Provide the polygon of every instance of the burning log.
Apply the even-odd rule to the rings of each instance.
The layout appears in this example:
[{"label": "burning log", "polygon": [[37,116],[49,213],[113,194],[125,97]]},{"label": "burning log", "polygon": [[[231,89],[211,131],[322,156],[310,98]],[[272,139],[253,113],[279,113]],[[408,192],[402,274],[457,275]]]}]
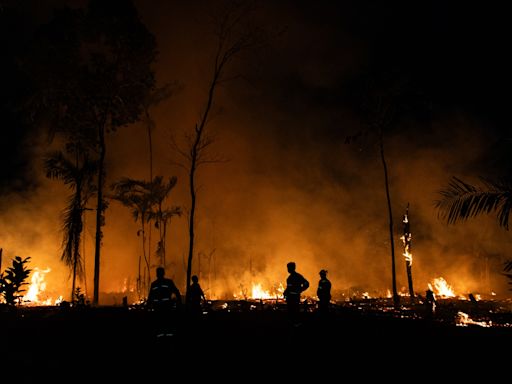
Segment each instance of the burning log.
[{"label": "burning log", "polygon": [[411,240],[412,236],[410,230],[410,225],[408,217],[409,203],[407,205],[406,212],[403,217],[404,229],[403,234],[400,239],[403,241],[404,247],[404,252],[403,254],[405,259],[408,281],[409,290],[411,301],[411,303],[414,302],[415,298],[413,286],[412,273],[412,263],[411,244]]}]

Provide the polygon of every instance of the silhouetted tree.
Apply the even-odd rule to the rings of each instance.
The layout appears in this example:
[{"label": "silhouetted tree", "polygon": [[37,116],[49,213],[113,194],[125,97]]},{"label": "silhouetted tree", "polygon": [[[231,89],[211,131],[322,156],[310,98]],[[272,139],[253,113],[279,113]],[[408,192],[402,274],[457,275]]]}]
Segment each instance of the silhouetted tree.
[{"label": "silhouetted tree", "polygon": [[23,286],[27,284],[26,279],[30,276],[31,269],[28,269],[26,265],[29,261],[30,257],[23,259],[19,256],[16,256],[12,261],[12,266],[8,268],[2,273],[0,275],[0,293],[8,305],[15,305],[24,296],[20,294],[24,291]]},{"label": "silhouetted tree", "polygon": [[147,187],[147,182],[128,178],[124,178],[114,183],[111,187],[114,193],[112,198],[120,202],[125,206],[131,208],[132,216],[136,222],[140,220],[141,227],[137,232],[137,236],[141,236],[142,250],[142,255],[145,267],[144,280],[141,274],[141,257],[139,255],[138,266],[137,290],[140,298],[146,293],[146,288],[150,282],[150,262],[146,250],[146,223],[148,222],[152,204],[152,200]]},{"label": "silhouetted tree", "polygon": [[414,112],[416,117],[422,117],[428,109],[429,105],[421,89],[417,88],[405,74],[384,71],[367,74],[356,82],[356,95],[354,99],[359,103],[356,107],[364,123],[364,128],[356,134],[348,137],[346,141],[349,143],[367,136],[374,137],[378,148],[383,171],[389,232],[391,260],[392,284],[392,290],[394,305],[398,307],[399,301],[396,279],[396,272],[394,230],[392,203],[390,188],[388,163],[385,150],[386,136],[391,131],[396,128],[401,117],[407,112]]},{"label": "silhouetted tree", "polygon": [[97,178],[96,229],[95,243],[93,304],[98,305],[100,274],[100,254],[105,211],[107,206],[104,196],[106,145],[106,134],[139,120],[143,113],[144,101],[154,85],[154,75],[151,66],[156,56],[156,46],[154,37],[141,22],[135,7],[130,0],[90,0],[86,10],[65,8],[57,12],[53,20],[40,31],[35,46],[36,55],[32,75],[40,84],[39,103],[45,106],[53,121],[68,122],[57,126],[62,131],[81,132],[91,138],[88,142],[95,151],[98,159]]},{"label": "silhouetted tree", "polygon": [[63,212],[63,220],[62,227],[63,235],[61,260],[70,268],[72,275],[71,301],[74,301],[74,295],[77,277],[83,277],[83,265],[80,250],[81,237],[83,229],[83,216],[86,205],[89,199],[93,195],[96,190],[93,179],[97,166],[96,162],[89,160],[88,156],[79,145],[68,146],[73,159],[66,157],[64,153],[60,151],[53,152],[48,154],[45,160],[45,168],[47,177],[61,180],[71,189],[72,194],[69,198],[67,206]]},{"label": "silhouetted tree", "polygon": [[186,288],[188,293],[192,272],[192,264],[194,255],[195,235],[195,224],[197,189],[196,183],[197,171],[203,165],[222,161],[222,159],[211,154],[209,150],[214,141],[213,137],[208,129],[209,120],[216,93],[217,87],[226,80],[225,73],[227,65],[242,51],[261,43],[263,34],[246,21],[251,9],[237,2],[228,1],[214,17],[215,34],[217,41],[217,45],[213,59],[213,66],[205,106],[198,121],[190,133],[185,134],[186,143],[184,148],[173,142],[173,147],[184,160],[183,164],[179,162],[175,163],[188,171],[190,200],[189,223],[189,245],[187,263]]},{"label": "silhouetted tree", "polygon": [[161,258],[161,262],[165,262],[165,239],[167,228],[167,223],[173,215],[181,215],[181,208],[176,206],[165,208],[163,205],[169,194],[176,184],[177,178],[172,176],[168,182],[164,182],[163,176],[157,176],[150,182],[124,178],[112,184],[113,193],[112,198],[119,201],[124,205],[131,208],[133,216],[136,222],[140,219],[141,227],[137,234],[141,236],[142,246],[142,250],[145,266],[145,274],[144,284],[141,284],[140,257],[139,258],[139,266],[138,285],[139,295],[148,291],[145,289],[151,281],[151,256],[148,250],[146,240],[146,224],[153,220],[160,233],[160,238],[157,253]]},{"label": "silhouetted tree", "polygon": [[[168,83],[154,89],[147,96],[143,103],[144,112],[143,117],[143,122],[147,131],[148,139],[149,169],[149,180],[153,180],[153,131],[156,127],[155,121],[151,115],[151,109],[170,97],[172,94],[178,87],[178,83]],[[148,233],[148,254],[151,255],[152,233],[152,228],[150,225]],[[157,255],[159,251],[158,244],[157,246]]]},{"label": "silhouetted tree", "polygon": [[166,239],[168,223],[170,222],[173,216],[181,216],[182,212],[181,207],[177,206],[165,207],[163,205],[169,194],[175,186],[177,182],[177,177],[172,177],[165,183],[162,176],[156,176],[148,186],[152,204],[148,219],[153,220],[155,226],[159,232],[159,240],[157,246],[156,253],[160,260],[160,265],[164,267],[166,266]]}]

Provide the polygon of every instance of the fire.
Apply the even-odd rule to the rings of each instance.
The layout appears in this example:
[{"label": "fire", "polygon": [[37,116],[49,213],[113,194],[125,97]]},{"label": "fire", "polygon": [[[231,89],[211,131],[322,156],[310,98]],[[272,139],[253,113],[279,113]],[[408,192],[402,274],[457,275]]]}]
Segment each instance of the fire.
[{"label": "fire", "polygon": [[[409,266],[413,265],[412,264],[412,259],[413,261],[412,255],[410,252],[410,245],[412,236],[410,232],[407,231],[405,234],[400,237],[403,243],[404,247],[404,251],[403,255],[405,259]],[[406,228],[408,228],[407,224],[409,223],[407,213],[404,217],[403,222],[406,226]]]},{"label": "fire", "polygon": [[456,296],[453,290],[453,289],[446,281],[443,277],[438,277],[433,280],[432,284],[428,284],[430,290],[432,290],[436,295],[437,296],[447,298]]},{"label": "fire", "polygon": [[491,327],[492,323],[490,322],[488,323],[484,321],[475,321],[470,318],[469,315],[461,311],[460,310],[457,314],[456,320],[455,321],[457,326],[468,326],[469,324],[473,325],[477,325],[483,327]]},{"label": "fire", "polygon": [[235,299],[239,299],[241,297],[247,299],[261,299],[266,300],[282,298],[283,296],[284,288],[282,284],[276,285],[269,290],[264,289],[261,283],[253,283],[251,288],[250,293],[242,287],[240,289],[240,293],[233,295]]},{"label": "fire", "polygon": [[51,271],[50,267],[42,270],[35,266],[32,273],[31,282],[27,291],[23,298],[23,303],[30,305],[55,305],[59,304],[62,300],[62,296],[56,299],[48,298],[43,299],[41,296],[46,289],[45,275]]}]

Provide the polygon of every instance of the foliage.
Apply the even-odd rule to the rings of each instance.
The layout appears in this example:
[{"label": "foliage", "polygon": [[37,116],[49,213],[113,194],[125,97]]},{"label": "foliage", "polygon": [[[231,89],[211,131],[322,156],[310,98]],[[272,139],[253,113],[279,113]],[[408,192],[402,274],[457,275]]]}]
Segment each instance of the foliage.
[{"label": "foliage", "polygon": [[22,296],[21,293],[25,291],[22,287],[27,284],[26,279],[30,276],[31,269],[28,269],[26,265],[29,261],[30,257],[23,259],[19,256],[16,256],[12,261],[12,266],[8,268],[2,273],[0,275],[0,293],[5,301],[9,305],[14,305],[18,302],[19,303]]},{"label": "foliage", "polygon": [[31,50],[31,56],[24,61],[39,91],[34,97],[32,112],[35,116],[43,114],[54,133],[62,132],[71,143],[82,143],[97,156],[96,226],[94,268],[94,292],[93,303],[98,304],[99,293],[100,253],[107,206],[103,196],[106,176],[106,135],[122,127],[139,121],[143,116],[145,102],[155,85],[155,75],[151,66],[157,55],[155,38],[141,21],[132,0],[89,0],[86,8],[64,8],[56,12],[53,19],[39,30]]},{"label": "foliage", "polygon": [[442,198],[435,203],[436,207],[439,211],[439,215],[450,224],[454,224],[459,221],[464,221],[482,214],[487,214],[492,212],[496,212],[499,225],[508,230],[509,224],[509,216],[512,205],[512,185],[507,181],[499,182],[481,179],[483,187],[471,185],[454,176],[446,188],[440,191]]},{"label": "foliage", "polygon": [[[446,220],[448,224],[453,224],[484,214],[496,212],[499,226],[507,230],[509,229],[509,218],[512,205],[512,184],[508,181],[493,181],[481,178],[483,186],[475,186],[467,183],[456,177],[453,176],[447,187],[439,192],[443,198],[436,201],[435,205],[438,210],[440,217]],[[504,269],[504,274],[510,281],[512,285],[512,259],[506,262]]]},{"label": "foliage", "polygon": [[86,298],[85,294],[81,292],[81,291],[80,287],[77,287],[74,292],[73,297],[73,305],[77,307],[84,307],[88,305],[90,303],[89,302]]}]

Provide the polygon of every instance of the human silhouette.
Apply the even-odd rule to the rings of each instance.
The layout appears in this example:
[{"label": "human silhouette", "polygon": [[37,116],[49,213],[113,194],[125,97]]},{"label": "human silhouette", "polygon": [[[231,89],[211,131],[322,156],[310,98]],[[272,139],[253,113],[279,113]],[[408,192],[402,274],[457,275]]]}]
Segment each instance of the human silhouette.
[{"label": "human silhouette", "polygon": [[434,292],[429,288],[426,292],[425,305],[425,317],[428,319],[432,319],[435,313],[436,304],[436,300]]},{"label": "human silhouette", "polygon": [[317,295],[319,300],[318,305],[318,309],[320,313],[324,314],[329,312],[329,309],[331,297],[331,282],[327,278],[327,271],[322,269],[319,273],[320,277],[317,290]]},{"label": "human silhouette", "polygon": [[300,299],[301,293],[309,287],[309,283],[300,273],[296,272],[296,266],[295,262],[289,262],[287,265],[287,269],[289,273],[287,280],[287,285],[285,290],[283,294],[286,300],[287,304],[288,312],[292,320],[296,322],[299,311],[300,305]]},{"label": "human silhouette", "polygon": [[162,267],[157,267],[156,272],[156,279],[151,284],[147,304],[154,314],[154,323],[156,335],[157,337],[168,336],[173,336],[175,332],[176,322],[176,309],[181,306],[181,295],[179,290],[171,279],[165,277],[165,269]]},{"label": "human silhouette", "polygon": [[187,309],[192,316],[197,316],[201,315],[202,311],[201,303],[202,301],[207,302],[203,291],[198,281],[198,276],[196,275],[191,276],[192,282],[187,292],[186,303]]}]

